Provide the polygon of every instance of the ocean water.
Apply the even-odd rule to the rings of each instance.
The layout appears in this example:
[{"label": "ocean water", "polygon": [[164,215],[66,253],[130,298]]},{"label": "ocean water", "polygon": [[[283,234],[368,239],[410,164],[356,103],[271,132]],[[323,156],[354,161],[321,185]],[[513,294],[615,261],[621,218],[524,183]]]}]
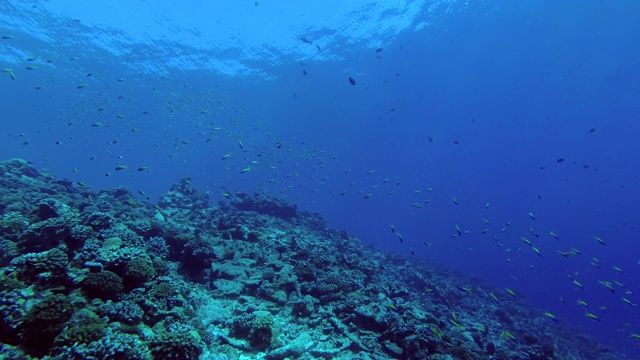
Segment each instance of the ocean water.
[{"label": "ocean water", "polygon": [[[222,193],[259,192],[284,197],[302,209],[323,214],[332,228],[344,229],[377,248],[417,259],[428,259],[517,292],[533,305],[545,310],[622,353],[637,359],[640,303],[640,253],[638,221],[640,210],[640,46],[640,3],[629,1],[331,1],[138,1],[82,2],[56,0],[48,1],[2,1],[0,7],[0,100],[0,158],[25,158],[43,172],[104,188],[124,186],[152,202],[183,177],[191,177],[193,186],[208,192],[212,201],[227,201]],[[585,316],[587,312],[597,315],[600,322]]]}]

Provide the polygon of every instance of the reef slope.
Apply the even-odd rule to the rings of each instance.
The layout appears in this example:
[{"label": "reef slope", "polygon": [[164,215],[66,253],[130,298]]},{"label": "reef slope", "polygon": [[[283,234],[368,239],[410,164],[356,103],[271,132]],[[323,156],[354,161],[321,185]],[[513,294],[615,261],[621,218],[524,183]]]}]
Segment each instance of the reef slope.
[{"label": "reef slope", "polygon": [[322,215],[298,211],[295,205],[262,195],[234,194],[228,202],[214,205],[186,179],[175,185],[154,205],[139,201],[128,189],[94,190],[84,184],[41,174],[24,160],[14,159],[0,163],[0,351],[3,358],[81,359],[85,358],[160,359],[613,359],[623,358],[560,322],[555,322],[520,299],[480,281],[426,262],[419,263],[367,247],[346,232],[327,228]]}]

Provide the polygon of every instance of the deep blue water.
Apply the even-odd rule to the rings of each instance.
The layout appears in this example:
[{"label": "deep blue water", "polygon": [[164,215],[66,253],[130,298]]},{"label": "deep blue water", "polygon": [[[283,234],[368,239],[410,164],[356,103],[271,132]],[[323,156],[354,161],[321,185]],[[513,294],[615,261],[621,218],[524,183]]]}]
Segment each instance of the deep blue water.
[{"label": "deep blue water", "polygon": [[[322,213],[331,227],[348,230],[364,242],[411,257],[427,258],[514,290],[537,307],[599,338],[603,343],[633,356],[640,343],[629,335],[640,332],[639,228],[640,200],[640,3],[631,1],[333,1],[194,1],[178,6],[176,1],[83,2],[57,0],[1,2],[0,16],[0,68],[12,69],[0,74],[0,93],[2,104],[0,155],[3,159],[18,157],[32,161],[40,170],[100,188],[126,186],[134,192],[143,191],[153,202],[181,177],[192,177],[194,186],[210,193],[212,201],[224,200],[222,192],[257,191],[286,197],[302,209]],[[581,254],[565,257],[557,253],[574,249]],[[598,315],[600,323],[586,317],[586,311]],[[465,234],[454,237],[456,224]],[[600,283],[610,281],[615,293]],[[392,223],[404,242],[389,229]]]}]

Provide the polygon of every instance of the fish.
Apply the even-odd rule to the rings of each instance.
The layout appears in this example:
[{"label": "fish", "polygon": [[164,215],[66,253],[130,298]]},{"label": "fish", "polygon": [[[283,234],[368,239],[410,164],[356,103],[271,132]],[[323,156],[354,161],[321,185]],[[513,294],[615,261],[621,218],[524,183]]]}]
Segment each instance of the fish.
[{"label": "fish", "polygon": [[538,238],[540,237],[538,233],[537,233],[533,227],[530,227],[530,233],[536,237]]},{"label": "fish", "polygon": [[391,231],[394,232],[395,232],[395,228],[393,224],[391,224],[390,227]]},{"label": "fish", "polygon": [[534,214],[533,212],[529,212],[528,214],[531,219],[534,220],[536,219]]},{"label": "fish", "polygon": [[454,320],[453,319],[449,319],[449,322],[455,326],[459,329],[463,329],[465,328]]},{"label": "fish", "polygon": [[398,313],[399,311],[399,310],[395,305],[391,304],[385,304],[385,306],[394,312]]},{"label": "fish", "polygon": [[517,298],[515,292],[509,288],[505,288],[505,289],[509,295],[510,295],[515,299]]},{"label": "fish", "polygon": [[500,338],[503,339],[508,338],[512,340],[516,341],[516,340],[515,336],[508,331],[502,331],[501,335],[500,333]]},{"label": "fish", "polygon": [[144,171],[148,169],[150,167],[148,166],[144,165],[146,166],[142,166],[137,169],[137,171]]},{"label": "fish", "polygon": [[89,85],[85,83],[79,85],[78,84],[77,89],[82,89],[86,87],[87,86]]},{"label": "fish", "polygon": [[597,282],[604,286],[608,288],[609,289],[611,293],[615,293],[615,290],[611,282],[601,280]]},{"label": "fish", "polygon": [[493,301],[498,305],[500,305],[499,301],[496,295],[492,292],[489,294]]},{"label": "fish", "polygon": [[300,40],[305,43],[310,44],[314,43],[306,37],[305,36],[301,36],[303,37],[300,37]]},{"label": "fish", "polygon": [[599,317],[594,314],[590,313],[586,313],[585,316],[595,321],[600,322],[602,321],[599,318]]},{"label": "fish", "polygon": [[554,322],[559,323],[559,321],[556,316],[551,313],[545,310],[544,315],[545,316]]},{"label": "fish", "polygon": [[584,288],[582,284],[578,281],[576,279],[572,279],[572,283],[577,286],[583,290],[584,290]]},{"label": "fish", "polygon": [[400,233],[396,233],[396,235],[397,235],[400,242],[403,243],[404,239],[403,241],[403,237]]},{"label": "fish", "polygon": [[250,167],[247,167],[243,169],[240,173],[241,174],[243,174],[249,172],[251,170]]},{"label": "fish", "polygon": [[378,53],[382,52],[384,50],[382,49],[384,48],[380,47],[376,49],[375,52]]},{"label": "fish", "polygon": [[601,245],[605,245],[605,243],[603,239],[597,236],[594,236],[594,239],[598,241]]},{"label": "fish", "polygon": [[1,38],[5,40],[14,38],[14,36],[12,35],[2,35],[2,37]]},{"label": "fish", "polygon": [[230,153],[225,154],[221,159],[224,160],[232,156],[232,154]]},{"label": "fish", "polygon": [[552,231],[548,234],[550,235],[556,239],[559,240],[559,236]]},{"label": "fish", "polygon": [[26,70],[33,70],[37,69],[37,66],[28,66],[27,65]]},{"label": "fish", "polygon": [[7,72],[13,81],[14,79],[15,81],[15,75],[12,70],[13,69],[7,68],[6,68],[1,71],[6,72]]},{"label": "fish", "polygon": [[308,74],[306,70],[307,69],[302,69],[302,72],[304,76],[307,76]]},{"label": "fish", "polygon": [[355,86],[356,84],[356,82],[354,78],[350,77],[349,76],[348,80],[350,84]]},{"label": "fish", "polygon": [[119,166],[115,167],[115,170],[118,171],[126,169],[128,167],[125,165],[117,165]]},{"label": "fish", "polygon": [[[436,336],[441,337],[442,337],[442,333],[434,327],[432,326],[429,327],[429,328],[431,332],[435,334]],[[640,335],[636,335],[638,336],[638,339],[640,339]]]}]

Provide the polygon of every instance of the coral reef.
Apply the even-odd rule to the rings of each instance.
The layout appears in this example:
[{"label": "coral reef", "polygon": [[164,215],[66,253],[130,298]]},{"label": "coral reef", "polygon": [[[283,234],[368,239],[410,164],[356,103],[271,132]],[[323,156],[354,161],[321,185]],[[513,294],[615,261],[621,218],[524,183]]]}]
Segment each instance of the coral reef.
[{"label": "coral reef", "polygon": [[51,346],[56,336],[60,335],[67,321],[73,313],[73,308],[66,296],[59,294],[55,295],[51,294],[46,296],[35,304],[24,316],[21,320],[20,327],[20,337],[27,351],[34,354],[46,354]]},{"label": "coral reef", "polygon": [[149,346],[152,354],[154,358],[163,359],[198,359],[198,357],[202,352],[203,344],[198,333],[192,330],[193,331],[184,331],[164,332],[158,335],[151,340]]},{"label": "coral reef", "polygon": [[103,271],[96,273],[89,273],[82,282],[82,286],[91,297],[98,297],[104,299],[116,298],[121,294],[124,289],[122,278],[116,274],[110,271]]},{"label": "coral reef", "polygon": [[261,194],[250,195],[245,193],[236,193],[231,202],[232,206],[241,211],[254,211],[261,214],[278,217],[284,219],[293,219],[297,214],[297,206],[289,203],[281,199],[271,197]]},{"label": "coral reef", "polygon": [[234,194],[229,203],[217,208],[209,203],[207,195],[191,187],[189,178],[178,182],[155,206],[137,201],[127,189],[93,191],[81,184],[40,175],[37,170],[21,159],[0,162],[0,352],[8,358],[80,359],[85,358],[152,359],[472,359],[620,359],[624,358],[559,323],[551,322],[520,299],[503,296],[498,304],[489,296],[500,290],[427,262],[416,263],[399,256],[367,248],[349,234],[327,228],[321,215],[302,212],[286,201],[262,195]]}]

